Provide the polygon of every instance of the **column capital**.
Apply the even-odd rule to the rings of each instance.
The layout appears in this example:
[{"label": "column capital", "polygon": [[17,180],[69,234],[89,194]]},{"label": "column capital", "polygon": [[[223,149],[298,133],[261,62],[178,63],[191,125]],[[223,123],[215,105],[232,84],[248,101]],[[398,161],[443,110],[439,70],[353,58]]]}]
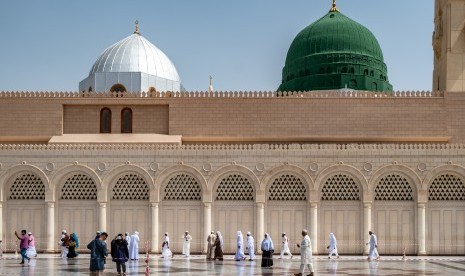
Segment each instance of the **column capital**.
[{"label": "column capital", "polygon": [[418,202],[417,205],[418,208],[426,208],[426,203],[424,202]]},{"label": "column capital", "polygon": [[106,208],[107,203],[105,202],[100,202],[98,203],[100,208]]},{"label": "column capital", "polygon": [[212,206],[212,202],[203,202],[203,206],[206,208],[211,208]]},{"label": "column capital", "polygon": [[262,202],[256,202],[256,207],[259,208],[264,208],[264,203]]},{"label": "column capital", "polygon": [[373,202],[369,201],[371,202],[364,202],[363,204],[365,209],[366,208],[372,208],[372,206]]},{"label": "column capital", "polygon": [[316,202],[310,202],[310,207],[314,209],[318,209],[318,203]]},{"label": "column capital", "polygon": [[47,207],[50,208],[54,208],[55,202],[47,202]]},{"label": "column capital", "polygon": [[157,202],[152,202],[150,203],[152,208],[158,208],[159,207],[159,203]]}]

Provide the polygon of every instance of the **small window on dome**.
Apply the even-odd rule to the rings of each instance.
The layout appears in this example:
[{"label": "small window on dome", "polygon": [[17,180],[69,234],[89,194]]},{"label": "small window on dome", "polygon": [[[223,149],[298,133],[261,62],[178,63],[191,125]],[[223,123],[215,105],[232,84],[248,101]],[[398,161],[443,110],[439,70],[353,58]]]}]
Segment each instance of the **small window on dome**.
[{"label": "small window on dome", "polygon": [[331,13],[330,18],[334,18],[334,14],[332,14]]},{"label": "small window on dome", "polygon": [[355,79],[351,79],[349,85],[349,87],[354,89],[357,88],[357,81]]},{"label": "small window on dome", "polygon": [[92,92],[93,90],[91,85],[88,89],[88,92]]},{"label": "small window on dome", "polygon": [[377,91],[378,90],[378,86],[376,82],[373,82],[372,85],[372,91]]},{"label": "small window on dome", "polygon": [[117,97],[122,97],[124,93],[125,92],[127,91],[124,85],[120,84],[116,84],[111,87],[110,92],[115,93]]},{"label": "small window on dome", "polygon": [[372,76],[374,76],[374,71],[370,71],[370,76],[374,77]]},{"label": "small window on dome", "polygon": [[368,69],[365,69],[364,71],[364,75],[368,76],[369,72]]},{"label": "small window on dome", "polygon": [[149,96],[154,97],[155,97],[157,92],[155,86],[154,88],[153,86],[149,88],[148,92]]},{"label": "small window on dome", "polygon": [[102,108],[100,114],[100,133],[111,133],[111,118],[112,116],[111,111],[110,109],[105,107],[106,108]]}]

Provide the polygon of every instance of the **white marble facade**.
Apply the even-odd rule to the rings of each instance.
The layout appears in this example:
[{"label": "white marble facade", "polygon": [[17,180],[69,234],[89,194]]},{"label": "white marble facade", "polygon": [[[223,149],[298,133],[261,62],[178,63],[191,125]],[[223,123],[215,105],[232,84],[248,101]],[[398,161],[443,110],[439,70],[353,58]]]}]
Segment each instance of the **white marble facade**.
[{"label": "white marble facade", "polygon": [[113,235],[122,232],[139,230],[142,242],[141,251],[159,252],[163,233],[170,232],[174,252],[181,251],[181,236],[188,229],[193,238],[191,247],[193,252],[205,252],[207,234],[212,230],[222,231],[225,242],[225,251],[233,253],[236,230],[251,231],[259,242],[264,233],[269,232],[277,245],[282,232],[286,232],[293,245],[303,227],[309,229],[313,242],[314,252],[325,254],[329,231],[337,235],[340,254],[361,254],[367,251],[368,230],[373,230],[377,234],[380,254],[402,254],[405,247],[408,254],[465,255],[465,166],[464,161],[465,145],[401,145],[397,144],[363,145],[187,145],[181,146],[161,145],[0,145],[0,211],[1,219],[0,236],[6,243],[6,249],[10,250],[14,230],[26,229],[35,233],[39,250],[56,251],[59,234],[62,229],[78,233],[82,244],[93,238],[96,230],[101,229]]}]

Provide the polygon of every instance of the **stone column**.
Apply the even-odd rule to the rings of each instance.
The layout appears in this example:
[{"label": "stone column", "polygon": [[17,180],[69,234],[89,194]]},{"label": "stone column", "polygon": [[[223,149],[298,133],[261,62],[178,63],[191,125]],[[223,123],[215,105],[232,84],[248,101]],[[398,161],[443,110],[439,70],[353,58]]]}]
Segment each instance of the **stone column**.
[{"label": "stone column", "polygon": [[310,231],[310,236],[312,243],[312,248],[313,254],[318,254],[318,204],[316,203],[312,203],[310,204],[311,222],[311,229],[307,230]]},{"label": "stone column", "polygon": [[426,234],[425,230],[426,228],[426,222],[425,218],[426,214],[426,204],[422,203],[418,203],[417,207],[418,219],[417,223],[418,223],[417,227],[418,231],[418,238],[417,236],[418,244],[418,255],[426,255]]},{"label": "stone column", "polygon": [[257,253],[262,253],[261,249],[260,242],[265,233],[265,216],[264,203],[256,203],[257,217],[257,234],[256,232],[254,236],[255,238],[256,248],[255,248]]},{"label": "stone column", "polygon": [[151,236],[151,247],[150,251],[153,253],[158,253],[159,244],[158,240],[159,228],[159,203],[151,203],[151,223],[152,227]]},{"label": "stone column", "polygon": [[369,252],[369,247],[368,247],[365,245],[366,241],[365,242],[365,237],[368,237],[368,232],[373,229],[371,229],[372,227],[372,223],[371,219],[372,215],[371,214],[372,204],[371,202],[368,202],[364,203],[364,223],[363,230],[362,241],[364,245],[364,254],[368,254]]},{"label": "stone column", "polygon": [[203,205],[204,203],[204,234],[201,238],[201,244],[203,244],[203,246],[201,246],[202,249],[202,253],[206,253],[208,248],[207,249],[208,245],[206,242],[206,236],[207,238],[209,234],[210,236],[211,228],[211,207],[212,203],[208,202],[204,202]]},{"label": "stone column", "polygon": [[105,202],[100,202],[99,205],[99,230],[102,231],[108,231],[107,226],[107,218],[106,220],[107,214],[107,208],[106,210],[107,203]]},{"label": "stone column", "polygon": [[3,222],[3,202],[0,202],[0,240],[4,240],[5,242],[5,240],[3,236],[3,225],[4,227]]},{"label": "stone column", "polygon": [[47,216],[46,221],[47,225],[46,226],[46,252],[53,252],[55,248],[55,238],[54,240],[55,235],[54,230],[55,232],[55,203],[53,202],[47,202],[47,208],[46,212]]}]

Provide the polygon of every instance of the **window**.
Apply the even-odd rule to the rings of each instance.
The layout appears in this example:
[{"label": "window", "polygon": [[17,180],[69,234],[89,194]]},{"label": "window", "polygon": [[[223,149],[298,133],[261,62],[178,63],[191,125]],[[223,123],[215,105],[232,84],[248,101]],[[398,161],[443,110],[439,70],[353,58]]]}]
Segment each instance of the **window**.
[{"label": "window", "polygon": [[108,108],[102,108],[100,114],[100,133],[111,133],[111,110]]},{"label": "window", "polygon": [[114,96],[119,97],[123,97],[124,93],[127,91],[125,87],[121,84],[116,84],[111,87],[110,92],[117,94]]},{"label": "window", "polygon": [[357,88],[357,81],[355,79],[351,79],[349,84],[350,88],[355,88],[353,89]]},{"label": "window", "polygon": [[342,72],[343,73],[347,73],[348,70],[347,67],[343,67]]},{"label": "window", "polygon": [[350,74],[354,74],[355,72],[354,68],[350,68],[349,72]]},{"label": "window", "polygon": [[374,75],[374,71],[370,71],[370,76],[373,77]]},{"label": "window", "polygon": [[88,92],[92,92],[93,90],[91,85],[88,89]]},{"label": "window", "polygon": [[369,72],[368,73],[368,69],[365,69],[364,71],[364,75],[368,76]]},{"label": "window", "polygon": [[378,90],[378,86],[376,82],[373,82],[372,85],[372,89],[370,90],[374,91],[377,91]]},{"label": "window", "polygon": [[121,133],[132,133],[132,110],[129,108],[124,108],[121,112]]}]

